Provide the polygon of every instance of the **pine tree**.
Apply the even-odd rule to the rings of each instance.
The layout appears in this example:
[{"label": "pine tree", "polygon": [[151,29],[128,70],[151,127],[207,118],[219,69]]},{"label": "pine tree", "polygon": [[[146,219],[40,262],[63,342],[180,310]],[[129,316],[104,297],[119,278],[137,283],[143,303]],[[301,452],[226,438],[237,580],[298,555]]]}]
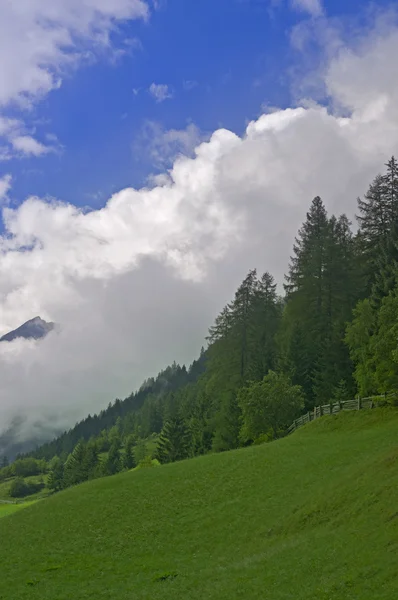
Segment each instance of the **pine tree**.
[{"label": "pine tree", "polygon": [[[364,268],[368,283],[368,291],[375,283],[376,275],[380,269],[380,260],[388,271],[390,261],[388,248],[392,248],[395,255],[395,244],[398,218],[398,163],[393,156],[386,165],[387,169],[385,175],[378,175],[371,184],[368,191],[365,195],[364,200],[358,199],[359,214],[356,216],[359,224],[359,242],[363,258]],[[376,298],[380,296],[381,288],[379,279],[376,286]]]},{"label": "pine tree", "polygon": [[97,447],[94,441],[88,443],[85,447],[85,452],[83,457],[82,468],[82,473],[85,479],[91,479],[97,476],[98,471],[99,457]]},{"label": "pine tree", "polygon": [[86,475],[84,467],[85,448],[83,442],[79,442],[75,447],[72,453],[68,457],[65,463],[64,468],[64,487],[68,487],[82,482],[86,480]]},{"label": "pine tree", "polygon": [[124,468],[128,470],[132,469],[136,467],[136,463],[134,451],[134,439],[130,436],[127,440],[125,447],[125,450],[123,458],[123,464]]},{"label": "pine tree", "polygon": [[336,386],[335,391],[333,395],[332,401],[335,402],[343,402],[352,399],[352,394],[350,394],[350,390],[349,390],[345,380],[340,380],[339,384]]},{"label": "pine tree", "polygon": [[292,367],[294,382],[304,389],[308,403],[311,407],[315,401],[313,387],[313,381],[316,364],[319,359],[321,348],[327,329],[329,318],[327,314],[327,302],[328,290],[326,274],[326,259],[328,251],[330,228],[326,210],[320,197],[316,197],[313,201],[304,223],[300,230],[295,243],[285,287],[288,302],[284,320],[287,331],[285,335],[285,352]]},{"label": "pine tree", "polygon": [[47,486],[51,491],[57,491],[61,490],[64,486],[64,466],[62,462],[59,457],[54,457],[51,464],[51,469],[48,477]]},{"label": "pine tree", "polygon": [[118,442],[112,444],[109,450],[104,466],[104,470],[106,475],[113,475],[117,473],[121,470],[121,456],[119,446]]},{"label": "pine tree", "polygon": [[284,332],[280,338],[284,357],[281,363],[286,365],[294,383],[302,387],[306,395],[306,407],[311,409],[314,404],[329,402],[337,383],[342,379],[352,380],[352,366],[344,340],[346,323],[351,317],[351,312],[360,293],[360,281],[357,271],[357,252],[349,222],[346,216],[328,218],[321,200],[317,197],[313,202],[306,221],[300,231],[295,246],[286,287],[288,301],[284,316]]},{"label": "pine tree", "polygon": [[253,381],[260,381],[268,372],[276,367],[277,357],[277,349],[276,338],[280,325],[282,313],[282,305],[277,295],[276,286],[274,279],[270,273],[265,272],[256,287],[253,300],[253,323],[254,327],[253,336],[250,342],[250,346],[248,371],[249,379]]},{"label": "pine tree", "polygon": [[239,447],[239,436],[241,413],[240,407],[238,403],[238,392],[227,391],[222,394],[220,405],[214,419],[214,433],[212,443],[212,447],[213,451],[218,452],[234,449]]},{"label": "pine tree", "polygon": [[156,451],[156,458],[162,463],[173,462],[187,458],[190,454],[191,444],[191,435],[183,419],[178,417],[167,422],[164,426],[160,435]]}]

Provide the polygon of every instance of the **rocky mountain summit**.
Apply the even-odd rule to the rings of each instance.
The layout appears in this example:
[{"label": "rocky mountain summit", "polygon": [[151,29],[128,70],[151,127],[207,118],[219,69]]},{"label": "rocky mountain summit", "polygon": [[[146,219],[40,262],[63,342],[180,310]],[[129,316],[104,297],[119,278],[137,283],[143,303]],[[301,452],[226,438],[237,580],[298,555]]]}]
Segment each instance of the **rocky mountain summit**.
[{"label": "rocky mountain summit", "polygon": [[54,323],[45,321],[38,316],[26,322],[16,329],[11,331],[4,335],[0,338],[0,342],[10,342],[18,338],[31,339],[40,339],[45,337],[48,333],[54,329],[55,325]]}]

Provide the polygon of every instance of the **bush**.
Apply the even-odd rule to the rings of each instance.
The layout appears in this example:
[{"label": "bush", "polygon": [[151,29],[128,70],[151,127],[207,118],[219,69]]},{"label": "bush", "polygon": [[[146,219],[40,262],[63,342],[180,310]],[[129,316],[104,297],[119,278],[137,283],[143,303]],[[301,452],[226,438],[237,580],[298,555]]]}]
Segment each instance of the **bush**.
[{"label": "bush", "polygon": [[32,482],[27,482],[22,478],[17,478],[12,481],[9,492],[10,497],[17,498],[23,498],[27,496],[31,495],[39,491],[44,488],[44,482],[40,482],[36,483]]},{"label": "bush", "polygon": [[16,476],[21,478],[40,474],[46,472],[46,465],[45,461],[39,460],[33,458],[17,459],[12,465],[12,471]]},{"label": "bush", "polygon": [[152,456],[148,456],[141,460],[138,465],[138,468],[150,468],[160,466],[160,462],[156,459],[152,459]]}]

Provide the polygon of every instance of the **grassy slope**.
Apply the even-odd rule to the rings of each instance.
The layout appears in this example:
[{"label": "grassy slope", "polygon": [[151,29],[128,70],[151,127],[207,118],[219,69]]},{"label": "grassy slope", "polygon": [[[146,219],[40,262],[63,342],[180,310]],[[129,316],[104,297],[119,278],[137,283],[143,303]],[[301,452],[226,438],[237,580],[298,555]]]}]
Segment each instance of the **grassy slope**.
[{"label": "grassy slope", "polygon": [[[25,508],[26,508],[34,503],[36,501],[32,500],[34,501],[30,501],[22,503],[14,504],[0,503],[0,518],[4,517],[19,511],[20,509]],[[1,585],[0,583],[0,587],[1,589]]]},{"label": "grassy slope", "polygon": [[[154,600],[203,599],[288,600],[391,600],[398,595],[396,560],[398,548],[398,411],[378,409],[323,418],[276,443],[196,459],[155,469],[145,469],[87,483],[54,496],[0,521],[0,599],[55,600],[83,599]],[[166,574],[177,575],[163,579]]]}]

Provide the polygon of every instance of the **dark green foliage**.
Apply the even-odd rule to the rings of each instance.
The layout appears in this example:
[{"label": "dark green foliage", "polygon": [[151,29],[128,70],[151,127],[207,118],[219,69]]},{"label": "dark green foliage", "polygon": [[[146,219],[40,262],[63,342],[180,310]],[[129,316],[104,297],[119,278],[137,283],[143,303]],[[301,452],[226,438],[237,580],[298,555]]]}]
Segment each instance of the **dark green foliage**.
[{"label": "dark green foliage", "polygon": [[280,436],[300,413],[304,406],[304,396],[302,390],[299,386],[293,386],[287,376],[270,371],[268,375],[264,377],[262,381],[241,389],[239,393],[238,400],[242,413],[242,426],[240,435],[243,442],[254,441],[262,435],[271,432],[273,440]]},{"label": "dark green foliage", "polygon": [[74,449],[67,459],[64,466],[64,487],[68,487],[82,482],[87,479],[87,474],[84,467],[85,448],[83,442],[79,442]]},{"label": "dark green foliage", "polygon": [[385,175],[378,175],[370,186],[364,200],[358,199],[359,214],[357,218],[360,226],[359,237],[359,242],[363,260],[364,270],[367,277],[367,284],[369,292],[373,286],[374,300],[379,300],[395,286],[396,280],[392,275],[392,270],[397,257],[396,252],[398,213],[398,163],[393,156],[386,165],[387,169]]},{"label": "dark green foliage", "polygon": [[129,470],[135,467],[136,463],[134,451],[134,439],[130,436],[127,440],[123,457],[123,465],[125,469]]},{"label": "dark green foliage", "polygon": [[57,491],[61,490],[64,486],[64,466],[62,462],[59,457],[54,457],[50,464],[50,471],[47,483],[47,487],[52,491]]},{"label": "dark green foliage", "polygon": [[281,348],[281,366],[304,391],[306,399],[306,407],[311,408],[316,404],[328,402],[335,388],[341,379],[351,380],[352,367],[344,340],[346,323],[350,320],[353,308],[360,294],[360,279],[357,273],[357,251],[347,218],[343,215],[337,219],[333,216],[329,219],[321,199],[316,197],[296,240],[286,287],[288,301],[286,306],[280,338]]},{"label": "dark green foliage", "polygon": [[85,479],[92,479],[96,477],[98,473],[99,457],[97,447],[95,441],[90,441],[85,446],[85,450],[83,458],[82,467],[82,472]]},{"label": "dark green foliage", "polygon": [[45,461],[40,461],[30,457],[27,458],[19,459],[13,462],[12,466],[12,470],[13,474],[17,477],[26,477],[46,472],[46,465]]},{"label": "dark green foliage", "polygon": [[345,380],[341,380],[335,390],[332,400],[332,402],[343,402],[353,398],[351,393],[350,395],[350,392],[348,388]]},{"label": "dark green foliage", "polygon": [[11,498],[24,498],[31,495],[36,493],[45,487],[43,482],[28,482],[20,477],[16,477],[11,483],[9,494]]},{"label": "dark green foliage", "polygon": [[176,417],[165,424],[160,435],[155,457],[161,463],[166,463],[181,460],[189,457],[191,446],[191,435],[183,419]]},{"label": "dark green foliage", "polygon": [[355,378],[357,382],[359,393],[364,396],[374,393],[382,393],[396,390],[398,386],[398,287],[384,297],[378,310],[373,305],[369,299],[365,300],[358,305],[354,312],[354,321],[348,326],[346,340],[355,364]]},{"label": "dark green foliage", "polygon": [[120,448],[119,444],[116,442],[111,445],[104,466],[104,474],[109,475],[113,475],[117,473],[121,470],[122,466]]}]

